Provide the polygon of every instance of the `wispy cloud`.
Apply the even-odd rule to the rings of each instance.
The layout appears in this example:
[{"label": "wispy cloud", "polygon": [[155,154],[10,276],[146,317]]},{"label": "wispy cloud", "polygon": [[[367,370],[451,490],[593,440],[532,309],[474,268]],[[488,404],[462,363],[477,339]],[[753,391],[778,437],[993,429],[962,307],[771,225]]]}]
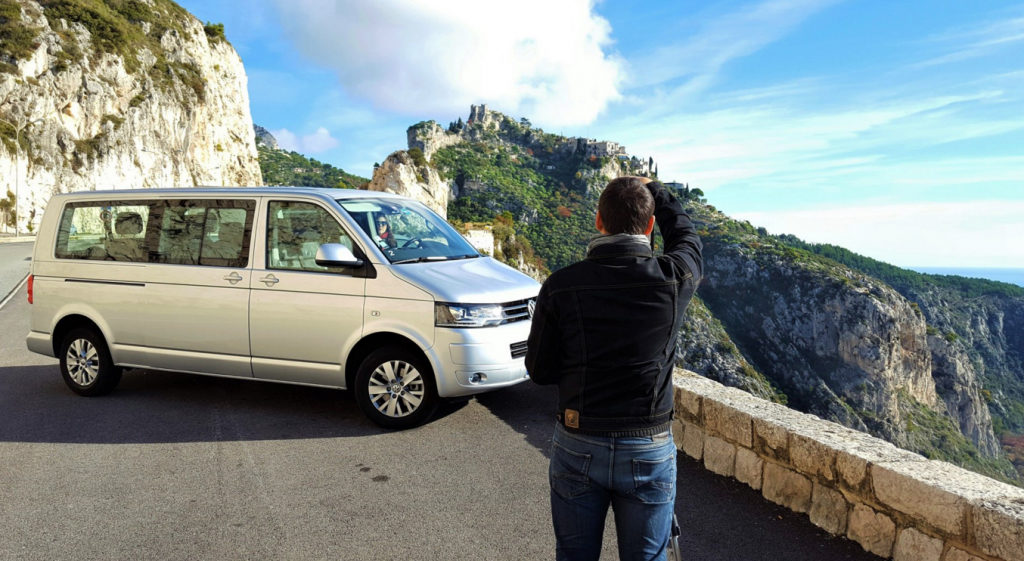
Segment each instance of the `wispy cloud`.
[{"label": "wispy cloud", "polygon": [[711,17],[696,30],[695,34],[677,43],[659,47],[649,54],[631,60],[630,85],[635,88],[661,86],[669,97],[684,97],[697,94],[714,84],[721,68],[732,60],[749,55],[778,40],[811,16],[830,5],[836,4],[838,0],[768,0],[749,6],[742,6],[734,11]]},{"label": "wispy cloud", "polygon": [[874,206],[859,206],[769,213],[755,212],[739,213],[735,217],[766,228],[772,233],[790,233],[812,242],[835,244],[889,263],[905,266],[989,267],[1000,264],[1024,263],[1024,245],[1003,243],[1007,240],[1024,239],[1024,200],[990,200],[952,203],[910,203]]},{"label": "wispy cloud", "polygon": [[1024,43],[1024,15],[985,23],[947,33],[931,38],[933,42],[949,45],[950,52],[923,61],[915,66],[922,67],[928,67],[968,60],[990,55],[1006,48]]},{"label": "wispy cloud", "polygon": [[463,113],[471,103],[486,102],[516,115],[530,115],[535,121],[558,125],[590,122],[619,96],[620,60],[610,53],[610,24],[594,13],[590,0],[528,0],[500,3],[461,1],[425,3],[412,0],[385,0],[370,2],[351,0],[278,0],[282,24],[300,51],[312,60],[337,72],[341,85],[355,97],[368,101],[379,109],[410,115]]}]

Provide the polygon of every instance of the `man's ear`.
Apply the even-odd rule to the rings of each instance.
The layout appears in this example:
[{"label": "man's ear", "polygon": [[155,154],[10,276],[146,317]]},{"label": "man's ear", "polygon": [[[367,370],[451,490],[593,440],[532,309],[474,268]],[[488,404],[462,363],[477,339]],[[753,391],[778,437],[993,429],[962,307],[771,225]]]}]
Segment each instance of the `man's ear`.
[{"label": "man's ear", "polygon": [[655,223],[655,217],[651,216],[649,220],[648,224],[644,232],[644,235],[649,235],[652,233]]},{"label": "man's ear", "polygon": [[602,218],[599,211],[597,211],[595,222],[595,227],[599,232],[603,234],[607,234],[603,224]]}]

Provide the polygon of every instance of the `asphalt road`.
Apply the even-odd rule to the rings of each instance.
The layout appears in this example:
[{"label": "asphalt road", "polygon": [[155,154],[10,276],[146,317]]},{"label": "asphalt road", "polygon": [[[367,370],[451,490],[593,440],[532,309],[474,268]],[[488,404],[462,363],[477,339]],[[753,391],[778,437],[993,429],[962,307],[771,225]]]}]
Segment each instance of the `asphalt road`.
[{"label": "asphalt road", "polygon": [[[55,360],[26,352],[24,343],[29,309],[23,288],[0,312],[0,560],[281,559],[422,560],[459,559],[532,560],[553,558],[554,540],[549,518],[546,470],[554,392],[528,383],[443,408],[439,419],[415,430],[388,433],[367,422],[345,392],[145,371],[129,371],[116,392],[100,399],[75,396],[62,384]],[[688,560],[877,560],[851,541],[830,538],[801,516],[767,503],[748,487],[704,471],[699,464],[681,456],[678,513]],[[609,518],[602,559],[617,559],[612,523]]]},{"label": "asphalt road", "polygon": [[33,247],[33,242],[16,242],[0,243],[0,302],[4,301],[7,296],[13,291],[29,272],[31,255]]}]

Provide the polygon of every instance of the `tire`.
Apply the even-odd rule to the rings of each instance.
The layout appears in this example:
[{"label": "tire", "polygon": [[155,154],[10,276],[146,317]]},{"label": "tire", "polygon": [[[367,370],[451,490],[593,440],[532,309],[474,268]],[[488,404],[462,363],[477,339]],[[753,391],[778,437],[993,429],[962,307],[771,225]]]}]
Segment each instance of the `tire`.
[{"label": "tire", "polygon": [[97,396],[109,393],[115,388],[121,379],[122,369],[114,365],[107,346],[102,336],[91,328],[78,328],[69,332],[62,342],[59,357],[60,368],[64,381],[73,392],[85,396]]},{"label": "tire", "polygon": [[405,429],[418,426],[429,420],[436,410],[439,402],[431,370],[425,367],[422,357],[403,348],[391,346],[372,352],[361,364],[356,374],[354,392],[357,404],[371,421],[385,428],[394,429]]}]

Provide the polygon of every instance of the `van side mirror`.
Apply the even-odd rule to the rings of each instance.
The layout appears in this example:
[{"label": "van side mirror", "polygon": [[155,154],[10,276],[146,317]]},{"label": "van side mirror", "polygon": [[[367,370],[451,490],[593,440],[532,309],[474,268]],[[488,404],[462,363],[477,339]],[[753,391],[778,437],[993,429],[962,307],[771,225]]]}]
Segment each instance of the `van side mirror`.
[{"label": "van side mirror", "polygon": [[319,246],[315,256],[315,263],[320,266],[331,267],[356,268],[364,266],[364,260],[357,258],[353,253],[346,245],[338,243],[326,243]]}]

